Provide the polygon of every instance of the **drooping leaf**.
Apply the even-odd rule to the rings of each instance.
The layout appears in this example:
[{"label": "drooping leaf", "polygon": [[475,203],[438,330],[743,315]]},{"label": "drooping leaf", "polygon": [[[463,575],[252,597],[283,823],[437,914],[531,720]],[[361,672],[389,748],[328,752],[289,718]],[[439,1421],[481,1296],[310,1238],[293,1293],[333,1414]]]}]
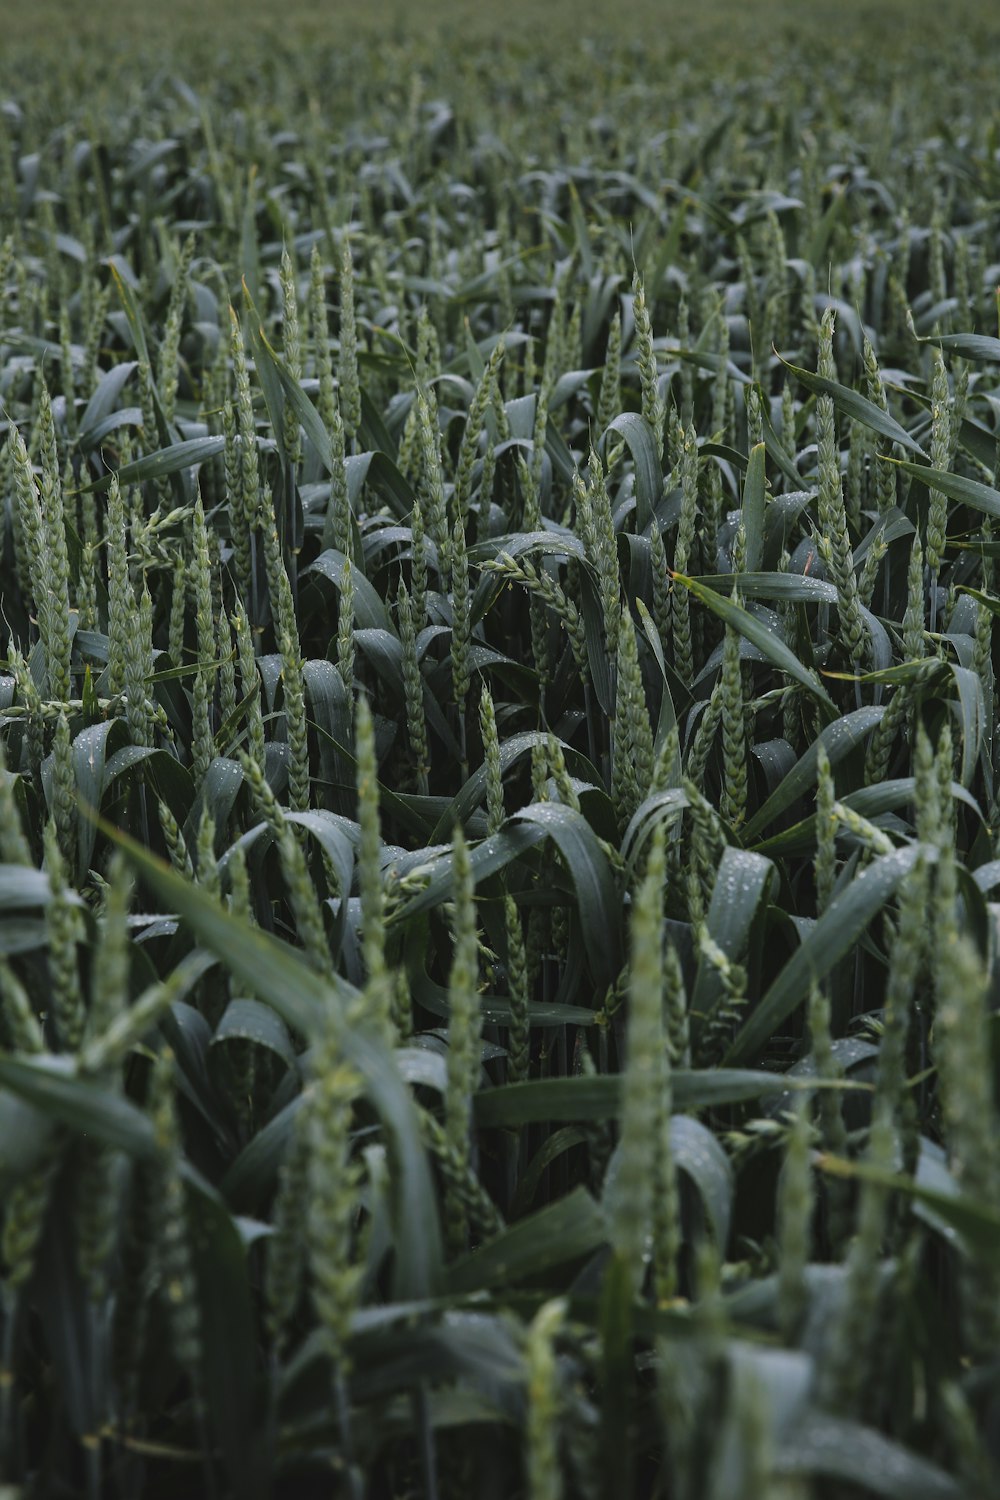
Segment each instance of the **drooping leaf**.
[{"label": "drooping leaf", "polygon": [[958,1481],[941,1468],[889,1439],[874,1429],[856,1422],[818,1412],[811,1412],[804,1416],[782,1443],[776,1455],[778,1473],[821,1477],[859,1487],[886,1500],[960,1500],[963,1490]]},{"label": "drooping leaf", "polygon": [[[266,1001],[294,1029],[312,1035],[333,1007],[339,1008],[351,990],[342,980],[334,986],[320,978],[293,949],[232,916],[203,890],[193,886],[120,832],[115,838],[142,877],[190,925],[204,945],[217,954],[260,1000]],[[419,1143],[419,1129],[411,1100],[385,1048],[366,1030],[344,1025],[337,1031],[346,1057],[357,1068],[392,1143],[395,1166],[393,1192],[397,1231],[397,1276],[401,1295],[425,1295],[436,1286],[440,1261],[439,1225],[427,1162]]]},{"label": "drooping leaf", "polygon": [[1000,517],[1000,492],[979,481],[938,469],[904,460],[888,460],[908,474],[924,483],[930,488],[938,491],[957,503],[966,505],[979,512],[992,517]]},{"label": "drooping leaf", "polygon": [[875,432],[890,442],[896,443],[924,458],[924,451],[905,429],[900,426],[891,416],[852,388],[845,386],[782,360],[784,367],[814,394],[830,396],[838,409],[846,416]]},{"label": "drooping leaf", "polygon": [[649,526],[662,494],[663,481],[653,432],[645,418],[637,413],[627,412],[616,417],[609,426],[608,432],[616,432],[625,440],[632,454],[636,474],[635,490],[638,527],[644,532]]},{"label": "drooping leaf", "polygon": [[142,1159],[150,1159],[155,1155],[156,1145],[152,1123],[147,1115],[123,1096],[107,1089],[103,1084],[78,1076],[73,1058],[45,1054],[35,1057],[0,1056],[0,1087],[7,1089],[30,1104],[49,1120]]},{"label": "drooping leaf", "polygon": [[798,682],[818,700],[822,709],[832,718],[837,711],[816,674],[805,667],[785,643],[764,623],[740,605],[708,588],[695,579],[673,572],[674,583],[688,589],[691,594],[753,645],[780,670]]}]

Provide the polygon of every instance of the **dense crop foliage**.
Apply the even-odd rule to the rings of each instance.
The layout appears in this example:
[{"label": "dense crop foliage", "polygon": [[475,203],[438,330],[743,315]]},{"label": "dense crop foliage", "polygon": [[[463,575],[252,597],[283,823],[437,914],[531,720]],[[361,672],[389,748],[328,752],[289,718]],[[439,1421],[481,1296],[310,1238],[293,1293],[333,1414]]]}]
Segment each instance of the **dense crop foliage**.
[{"label": "dense crop foliage", "polygon": [[133,55],[97,30],[58,49],[36,29],[9,52],[0,102],[0,1484],[4,1496],[663,1496],[671,1500],[989,1497],[1000,1489],[1000,1124],[996,1104],[1000,834],[994,634],[1000,542],[1000,160],[985,26],[963,39],[913,5],[859,35],[858,51],[821,45],[823,15],[764,6],[770,47],[738,65],[704,40],[730,13],[712,4],[673,56],[660,35],[582,41],[557,13],[532,48],[435,30],[328,50],[313,17],[307,47],[235,33],[206,51],[214,13],[189,18],[189,43]]}]

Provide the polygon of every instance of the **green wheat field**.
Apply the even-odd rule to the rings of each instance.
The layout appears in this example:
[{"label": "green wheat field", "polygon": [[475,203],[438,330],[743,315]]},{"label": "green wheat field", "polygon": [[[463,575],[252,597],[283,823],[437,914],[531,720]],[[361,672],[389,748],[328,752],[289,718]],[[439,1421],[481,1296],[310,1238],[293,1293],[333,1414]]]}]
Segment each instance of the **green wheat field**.
[{"label": "green wheat field", "polygon": [[1000,1492],[1000,406],[1000,16],[986,3],[665,3],[340,5],[17,1],[4,7],[0,56],[0,1500],[994,1500]]}]

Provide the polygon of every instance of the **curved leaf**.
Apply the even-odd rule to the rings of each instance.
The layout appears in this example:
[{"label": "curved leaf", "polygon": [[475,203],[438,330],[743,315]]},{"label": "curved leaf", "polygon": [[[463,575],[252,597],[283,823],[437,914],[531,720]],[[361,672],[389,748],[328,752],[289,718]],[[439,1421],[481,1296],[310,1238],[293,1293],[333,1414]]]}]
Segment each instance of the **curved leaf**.
[{"label": "curved leaf", "polygon": [[210,1046],[216,1046],[232,1040],[247,1041],[270,1051],[288,1067],[296,1066],[296,1054],[286,1025],[273,1009],[252,999],[238,998],[230,1001],[214,1032]]},{"label": "curved leaf", "polygon": [[892,417],[855,390],[801,368],[781,359],[782,364],[809,390],[818,395],[823,394],[830,396],[836,407],[848,417],[875,432],[890,442],[898,444],[922,457],[926,457],[922,448]]},{"label": "curved leaf", "polygon": [[[205,947],[217,954],[258,997],[271,1005],[290,1027],[312,1035],[331,1014],[339,1018],[343,1002],[352,992],[343,980],[333,985],[319,977],[294,950],[234,917],[206,892],[185,880],[133,841],[114,830],[115,840],[151,887],[192,927]],[[345,1055],[363,1076],[369,1096],[393,1144],[393,1193],[397,1238],[397,1278],[400,1295],[426,1295],[437,1285],[440,1263],[440,1235],[432,1185],[413,1104],[386,1049],[364,1029],[344,1025],[338,1031]]]},{"label": "curved leaf", "polygon": [[631,452],[635,469],[636,518],[640,531],[645,532],[650,524],[663,492],[663,478],[654,433],[645,418],[637,413],[627,412],[619,415],[611,422],[601,441],[606,441],[607,433],[614,431],[624,438]]},{"label": "curved leaf", "polygon": [[1000,518],[1000,492],[984,483],[928,466],[901,460],[887,458],[882,461],[893,463],[907,473],[920,480],[930,488],[938,491],[958,503],[995,518]]},{"label": "curved leaf", "polygon": [[823,744],[832,768],[860,744],[880,721],[886,710],[882,707],[868,707],[853,711],[825,727],[766,801],[748,821],[742,831],[744,841],[751,841],[811,788],[816,782],[819,745]]},{"label": "curved leaf", "polygon": [[807,996],[811,983],[820,982],[857,941],[920,858],[931,859],[935,852],[922,845],[911,845],[879,857],[836,896],[738,1032],[722,1062],[728,1066],[749,1062],[762,1050],[779,1026]]},{"label": "curved leaf", "polygon": [[115,473],[122,486],[160,479],[197,466],[224,452],[225,441],[223,437],[209,436],[178,441],[130,462],[94,481],[81,487],[81,492],[105,490],[110,484]]},{"label": "curved leaf", "polygon": [[526,823],[542,830],[556,844],[575,887],[583,937],[595,982],[601,989],[612,984],[620,971],[623,959],[621,927],[621,905],[610,864],[594,833],[581,814],[562,804],[549,802],[531,805],[514,816],[518,825]]},{"label": "curved leaf", "polygon": [[26,1101],[48,1119],[141,1159],[153,1159],[158,1148],[152,1122],[147,1115],[124,1097],[101,1084],[78,1076],[74,1059],[46,1054],[30,1058],[0,1055],[0,1085]]},{"label": "curved leaf", "polygon": [[693,1181],[702,1201],[719,1253],[724,1254],[728,1242],[734,1183],[733,1170],[729,1159],[712,1130],[689,1115],[674,1114],[670,1123],[670,1144],[675,1166]]},{"label": "curved leaf", "polygon": [[965,1489],[944,1470],[872,1429],[855,1422],[813,1411],[804,1415],[784,1439],[774,1458],[778,1473],[814,1475],[850,1484],[887,1500],[962,1500]]},{"label": "curved leaf", "polygon": [[815,673],[804,666],[786,644],[760,620],[738,604],[708,588],[693,578],[674,572],[670,575],[676,583],[686,587],[696,598],[758,649],[776,667],[797,681],[819,700],[825,711],[832,715],[836,713],[835,706]]},{"label": "curved leaf", "polygon": [[448,1280],[452,1292],[473,1292],[500,1286],[505,1287],[590,1254],[606,1240],[605,1216],[584,1187],[578,1189],[504,1230],[481,1248],[455,1262],[449,1267]]},{"label": "curved leaf", "polygon": [[765,494],[765,446],[760,442],[751,449],[744,484],[741,514],[746,536],[746,569],[751,573],[759,569],[762,564],[764,546]]},{"label": "curved leaf", "polygon": [[[776,880],[776,871],[770,860],[751,852],[730,847],[723,851],[706,920],[708,933],[725,955],[733,962],[741,961],[746,951],[752,927]],[[726,991],[717,967],[702,956],[690,1000],[692,1040],[696,1040]]]}]

